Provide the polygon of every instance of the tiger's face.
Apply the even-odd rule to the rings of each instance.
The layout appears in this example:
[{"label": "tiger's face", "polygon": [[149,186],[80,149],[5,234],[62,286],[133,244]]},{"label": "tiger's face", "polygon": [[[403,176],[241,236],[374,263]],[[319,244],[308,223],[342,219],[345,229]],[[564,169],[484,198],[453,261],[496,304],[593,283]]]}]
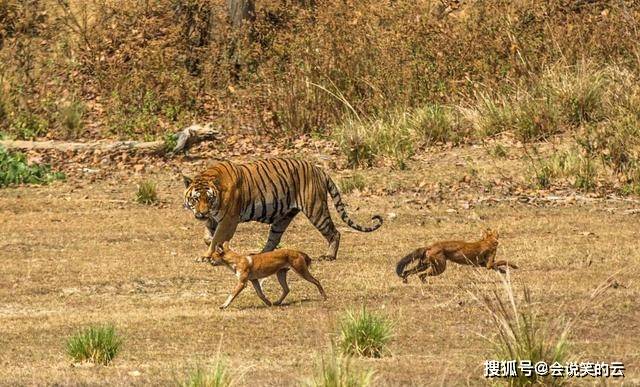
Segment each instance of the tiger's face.
[{"label": "tiger's face", "polygon": [[203,221],[214,217],[215,210],[218,206],[218,191],[214,185],[211,185],[205,182],[200,182],[185,176],[182,177],[186,188],[184,195],[184,207],[193,212],[196,219]]}]

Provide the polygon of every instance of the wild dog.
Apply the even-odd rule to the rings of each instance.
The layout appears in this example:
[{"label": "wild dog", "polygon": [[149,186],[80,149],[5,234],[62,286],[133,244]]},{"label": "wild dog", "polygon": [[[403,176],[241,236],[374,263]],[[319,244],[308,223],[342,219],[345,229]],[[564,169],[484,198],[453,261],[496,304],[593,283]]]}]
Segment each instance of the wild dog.
[{"label": "wild dog", "polygon": [[[496,270],[502,273],[506,273],[506,267],[517,269],[517,266],[504,260],[495,261],[495,257],[498,245],[498,232],[487,229],[483,235],[483,239],[475,242],[455,241],[443,241],[437,242],[425,247],[417,249],[400,259],[396,266],[396,273],[406,284],[409,275],[420,273],[419,277],[422,282],[425,282],[427,276],[436,276],[442,274],[446,268],[446,261],[448,260],[459,264],[485,267],[490,270]],[[405,270],[406,266],[417,260],[417,265],[409,270]]]},{"label": "wild dog", "polygon": [[327,299],[325,292],[319,281],[310,274],[308,268],[311,264],[311,258],[303,252],[287,249],[280,249],[268,252],[250,255],[242,255],[230,249],[228,242],[224,242],[222,246],[216,246],[213,255],[200,258],[199,262],[207,262],[215,266],[224,265],[233,271],[238,279],[238,283],[234,289],[220,309],[226,309],[231,303],[246,286],[247,282],[251,282],[258,296],[268,306],[272,306],[271,302],[264,294],[259,280],[275,274],[282,288],[282,293],[279,299],[272,304],[278,305],[282,303],[289,292],[286,276],[290,268],[304,279],[316,285],[323,299]]}]

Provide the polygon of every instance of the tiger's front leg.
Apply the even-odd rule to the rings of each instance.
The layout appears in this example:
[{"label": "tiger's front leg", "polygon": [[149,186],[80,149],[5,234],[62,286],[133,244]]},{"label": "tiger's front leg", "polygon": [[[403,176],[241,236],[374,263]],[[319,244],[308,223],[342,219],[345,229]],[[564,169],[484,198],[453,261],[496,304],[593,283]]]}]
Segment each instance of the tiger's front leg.
[{"label": "tiger's front leg", "polygon": [[213,240],[215,232],[217,228],[218,224],[214,219],[208,218],[205,223],[204,234],[204,243],[208,246],[210,245]]},{"label": "tiger's front leg", "polygon": [[234,234],[237,228],[239,222],[235,219],[227,219],[229,218],[221,220],[216,229],[212,240],[203,259],[207,259],[211,258],[214,254],[216,246],[221,245],[226,241],[230,241]]}]

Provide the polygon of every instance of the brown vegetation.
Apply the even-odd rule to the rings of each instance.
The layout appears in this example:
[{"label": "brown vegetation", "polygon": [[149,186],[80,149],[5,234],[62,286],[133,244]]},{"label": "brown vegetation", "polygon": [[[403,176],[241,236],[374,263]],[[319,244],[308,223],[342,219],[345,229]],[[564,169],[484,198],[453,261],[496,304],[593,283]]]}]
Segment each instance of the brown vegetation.
[{"label": "brown vegetation", "polygon": [[537,84],[543,73],[556,66],[574,66],[586,58],[593,58],[598,66],[616,64],[638,74],[638,9],[633,2],[611,1],[588,2],[559,0],[549,2],[519,1],[402,1],[392,3],[374,0],[348,2],[328,0],[309,5],[304,2],[258,1],[255,21],[240,30],[229,28],[225,3],[200,0],[164,0],[148,2],[97,0],[86,1],[60,0],[0,1],[0,57],[3,61],[0,123],[4,131],[21,138],[45,135],[61,137],[118,135],[128,137],[163,134],[166,129],[195,120],[220,119],[226,127],[248,126],[270,131],[284,129],[291,133],[308,132],[325,133],[346,118],[373,116],[400,109],[422,108],[426,103],[469,104],[482,89],[498,95],[508,95],[520,87]]}]

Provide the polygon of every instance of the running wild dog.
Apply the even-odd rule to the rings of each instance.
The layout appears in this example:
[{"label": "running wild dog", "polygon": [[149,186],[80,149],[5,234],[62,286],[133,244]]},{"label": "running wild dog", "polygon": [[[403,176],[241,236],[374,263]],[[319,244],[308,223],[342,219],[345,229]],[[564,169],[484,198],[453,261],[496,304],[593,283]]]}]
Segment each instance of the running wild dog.
[{"label": "running wild dog", "polygon": [[[483,239],[475,242],[455,241],[443,241],[434,243],[426,247],[420,248],[415,250],[404,257],[397,263],[396,270],[397,275],[402,278],[403,282],[407,283],[407,276],[420,273],[419,277],[422,282],[425,282],[427,276],[436,276],[441,274],[446,270],[446,260],[455,262],[459,264],[486,267],[487,269],[500,271],[502,273],[506,273],[506,267],[517,269],[517,266],[504,260],[495,261],[495,259],[498,243],[498,232],[488,229],[484,232]],[[405,270],[406,267],[415,261],[418,261],[417,265],[411,269]]]},{"label": "running wild dog", "polygon": [[283,291],[279,299],[273,305],[280,305],[288,294],[289,290],[286,277],[290,268],[306,280],[316,285],[322,297],[326,300],[326,295],[319,281],[311,275],[308,269],[311,263],[310,257],[303,252],[287,249],[280,249],[268,252],[250,255],[242,255],[230,249],[228,242],[224,242],[222,246],[217,245],[212,256],[200,258],[199,262],[208,262],[214,266],[224,265],[234,272],[238,279],[238,283],[234,289],[220,309],[228,307],[231,303],[246,286],[247,282],[250,281],[260,299],[268,306],[272,305],[271,301],[264,295],[259,280],[267,277],[276,274]]}]

